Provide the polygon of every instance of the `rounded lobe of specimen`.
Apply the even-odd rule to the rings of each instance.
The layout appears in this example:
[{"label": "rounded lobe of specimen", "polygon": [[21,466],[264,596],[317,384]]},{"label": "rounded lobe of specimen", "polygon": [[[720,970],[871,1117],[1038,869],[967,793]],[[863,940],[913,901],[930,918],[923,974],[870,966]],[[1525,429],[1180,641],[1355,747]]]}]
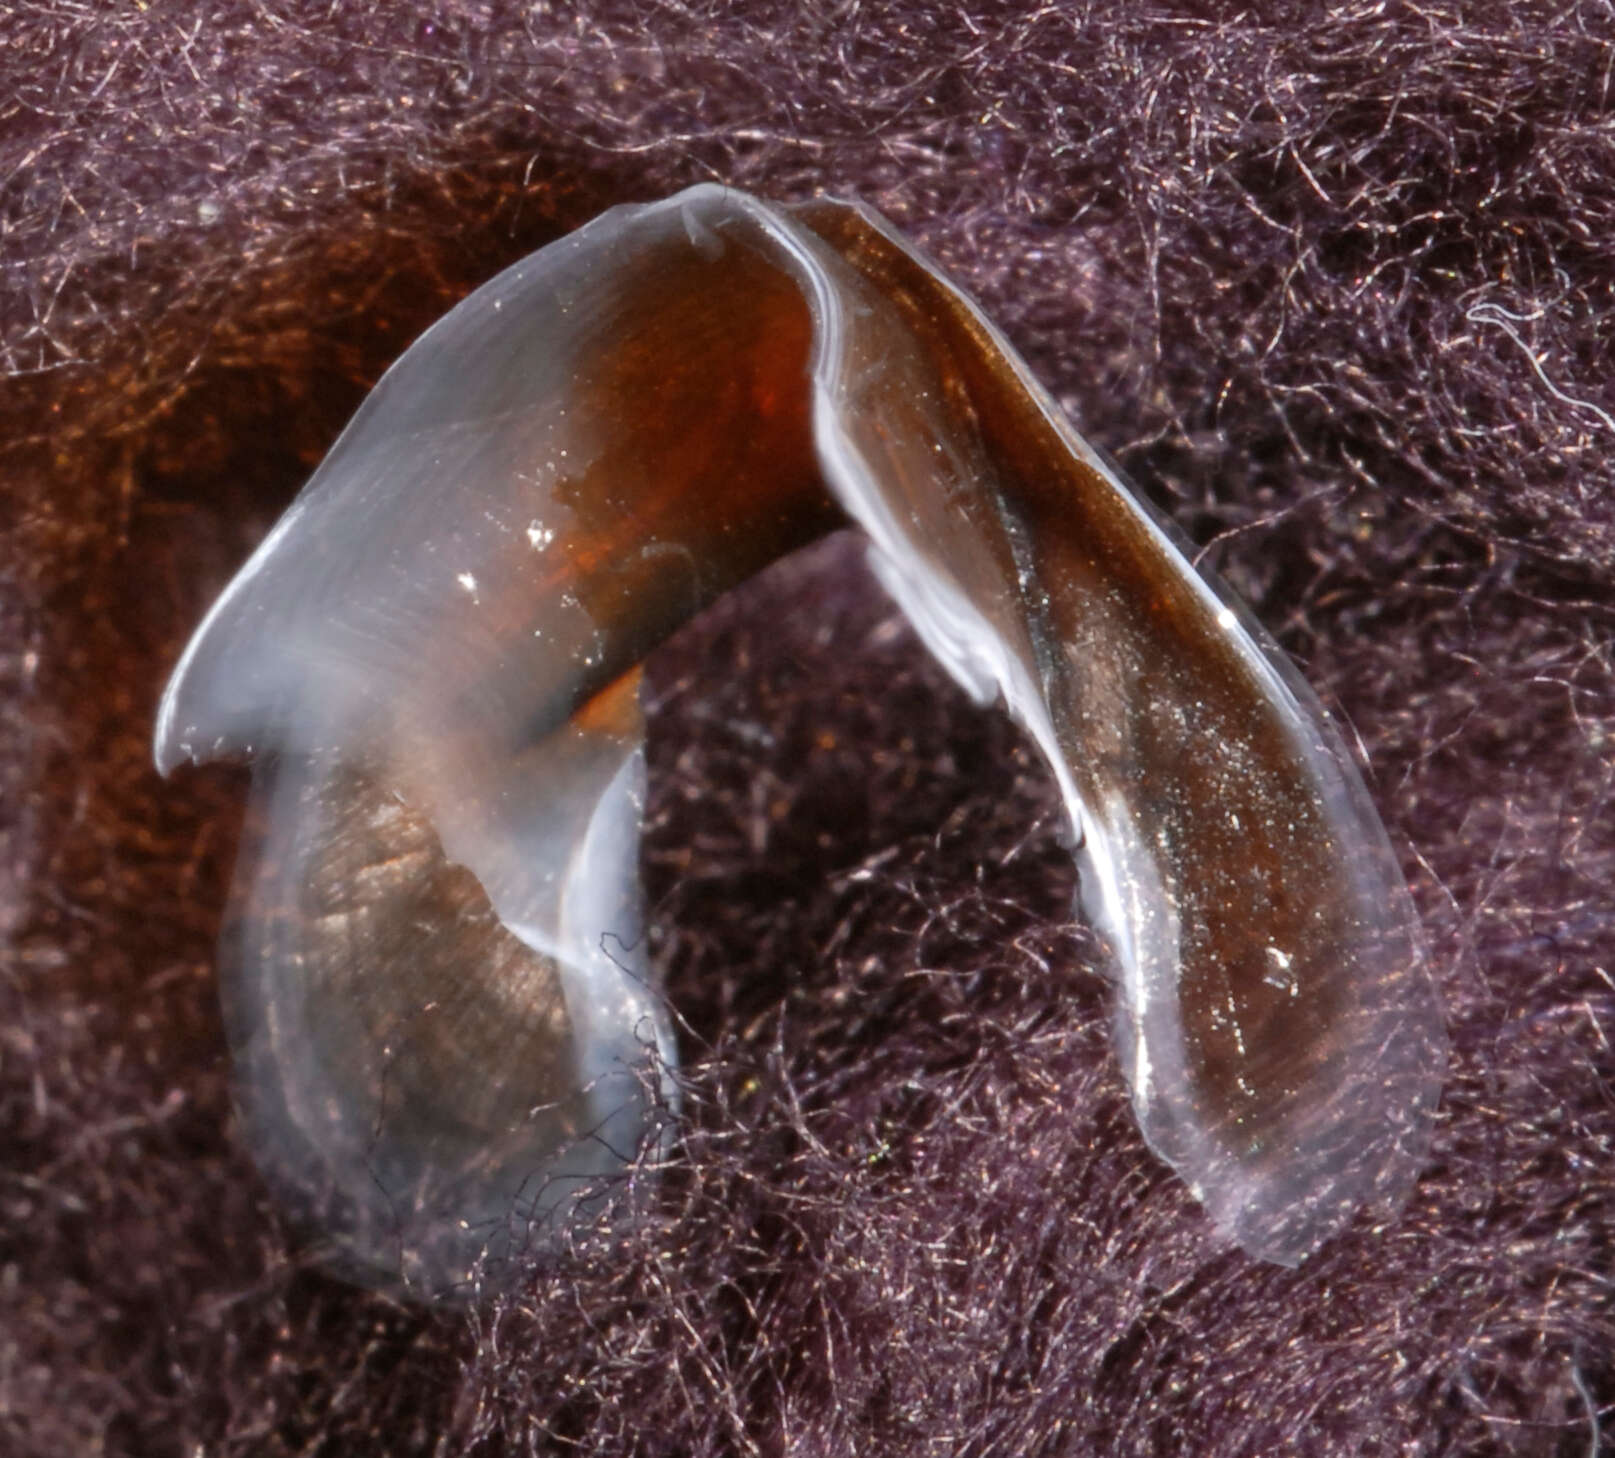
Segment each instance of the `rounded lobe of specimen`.
[{"label": "rounded lobe of specimen", "polygon": [[[656,205],[617,209],[496,278],[429,330],[384,378],[293,507],[213,609],[174,674],[158,721],[158,766],[234,752],[273,759],[259,791],[265,846],[244,864],[228,986],[247,1119],[264,1163],[355,1264],[440,1291],[463,1280],[503,1216],[555,1215],[555,1191],[620,1167],[658,1128],[648,1053],[672,1060],[670,1028],[637,952],[637,664],[673,629],[776,558],[849,521],[867,533],[873,565],[932,651],[979,698],[1000,694],[1048,756],[1070,810],[1087,911],[1115,946],[1118,1045],[1145,1137],[1189,1182],[1217,1223],[1254,1254],[1291,1263],[1340,1228],[1365,1201],[1394,1208],[1423,1161],[1446,1046],[1409,899],[1385,835],[1339,739],[1293,670],[1243,611],[1194,571],[1168,532],[1071,428],[979,310],[874,214],[839,202],[780,209],[713,186]],[[444,917],[444,877],[469,906]]]},{"label": "rounded lobe of specimen", "polygon": [[222,992],[242,1108],[263,1173],[301,1225],[320,1231],[328,1263],[359,1279],[384,1278],[414,1293],[448,1292],[470,1277],[478,1260],[501,1260],[524,1245],[535,1226],[571,1217],[575,1201],[655,1133],[637,1039],[659,1014],[641,986],[644,972],[635,944],[591,952],[583,928],[626,927],[631,919],[641,764],[635,755],[600,800],[580,845],[557,931],[570,956],[539,953],[504,928],[471,872],[448,861],[426,818],[350,764],[330,757],[277,759],[256,768],[249,838],[221,951]]}]

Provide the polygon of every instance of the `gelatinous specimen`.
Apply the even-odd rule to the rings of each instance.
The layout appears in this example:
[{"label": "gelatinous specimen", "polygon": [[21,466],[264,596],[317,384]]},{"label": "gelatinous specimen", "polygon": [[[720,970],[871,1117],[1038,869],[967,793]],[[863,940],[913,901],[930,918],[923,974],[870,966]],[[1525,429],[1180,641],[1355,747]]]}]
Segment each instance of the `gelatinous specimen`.
[{"label": "gelatinous specimen", "polygon": [[1424,1158],[1446,1047],[1407,892],[1383,831],[1341,743],[1292,669],[1242,610],[1192,569],[1170,535],[1067,423],[982,313],[871,211],[830,201],[783,209],[709,185],[654,206],[617,208],[479,289],[422,337],[379,384],[301,496],[213,609],[176,670],[159,716],[158,765],[244,754],[257,763],[256,825],[228,938],[224,984],[247,1124],[269,1176],[322,1224],[351,1267],[435,1292],[623,1162],[658,1129],[653,1050],[670,1063],[675,1043],[641,956],[635,885],[641,770],[637,667],[658,641],[780,555],[850,522],[867,534],[872,565],[934,654],[982,700],[999,695],[1049,758],[1069,808],[1085,911],[1114,947],[1118,1050],[1145,1138],[1187,1181],[1217,1224],[1253,1255],[1294,1263],[1368,1203],[1394,1209]]}]

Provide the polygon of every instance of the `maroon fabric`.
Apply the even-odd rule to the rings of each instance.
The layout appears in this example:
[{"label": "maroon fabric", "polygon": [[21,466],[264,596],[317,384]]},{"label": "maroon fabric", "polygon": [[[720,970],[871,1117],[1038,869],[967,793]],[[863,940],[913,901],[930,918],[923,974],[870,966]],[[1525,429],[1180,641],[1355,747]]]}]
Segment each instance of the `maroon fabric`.
[{"label": "maroon fabric", "polygon": [[[106,7],[22,2],[0,19],[0,677],[0,1453],[63,1454],[1591,1454],[1614,1399],[1615,662],[1611,548],[1615,545],[1615,19],[1607,5],[1064,5],[605,0],[576,7],[164,0]],[[1426,919],[1455,1043],[1432,1164],[1400,1221],[1352,1232],[1291,1273],[1220,1248],[1186,1191],[1145,1151],[1125,1105],[1092,938],[1072,920],[1049,783],[1018,735],[951,689],[843,553],[795,564],[667,649],[655,672],[648,874],[660,921],[656,950],[687,1026],[689,1136],[644,1225],[549,1262],[516,1297],[457,1316],[404,1311],[305,1268],[234,1138],[211,966],[240,807],[240,775],[213,769],[159,782],[148,761],[155,696],[186,635],[390,358],[468,287],[606,205],[716,177],[783,200],[824,189],[865,198],[908,229],[981,297],[1075,416],[1209,551],[1355,732]]]}]

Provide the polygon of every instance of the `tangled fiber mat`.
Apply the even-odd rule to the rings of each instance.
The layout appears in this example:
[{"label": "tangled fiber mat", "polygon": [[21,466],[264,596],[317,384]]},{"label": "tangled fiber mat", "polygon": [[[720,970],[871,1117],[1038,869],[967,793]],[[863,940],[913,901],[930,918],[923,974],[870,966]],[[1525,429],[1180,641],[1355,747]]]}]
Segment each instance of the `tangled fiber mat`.
[{"label": "tangled fiber mat", "polygon": [[[1615,1397],[1615,13],[1606,1],[1232,5],[594,0],[579,4],[18,0],[0,18],[0,1452],[24,1458],[103,1454],[1080,1455],[1597,1455]],[[1429,1169],[1399,1220],[1358,1226],[1292,1272],[1229,1251],[1136,1133],[1109,1040],[1101,947],[1074,918],[1052,787],[1021,736],[951,688],[846,549],[832,542],[693,624],[654,664],[647,870],[659,963],[686,1024],[686,1134],[648,1215],[630,1230],[584,1232],[505,1296],[437,1315],[397,1306],[323,1276],[281,1221],[235,1136],[212,966],[243,798],[238,772],[155,776],[148,749],[156,696],[189,630],[404,344],[467,289],[613,202],[653,198],[706,178],[787,200],[826,190],[873,202],[980,297],[1076,419],[1210,555],[1349,728],[1415,890],[1450,1015],[1453,1055]]]}]

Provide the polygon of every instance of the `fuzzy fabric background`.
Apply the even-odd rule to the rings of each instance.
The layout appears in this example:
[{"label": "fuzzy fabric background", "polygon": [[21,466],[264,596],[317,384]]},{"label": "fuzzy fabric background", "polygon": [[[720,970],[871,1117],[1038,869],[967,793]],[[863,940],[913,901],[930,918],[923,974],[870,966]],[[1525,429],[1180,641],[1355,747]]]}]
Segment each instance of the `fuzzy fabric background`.
[{"label": "fuzzy fabric background", "polygon": [[[1597,1454],[1615,1407],[1615,383],[1615,14],[1607,0],[1231,5],[593,0],[583,4],[14,0],[0,20],[0,938],[0,1454],[569,1454],[619,1455]],[[309,1269],[235,1139],[212,967],[244,786],[226,769],[157,780],[148,752],[156,696],[189,631],[403,345],[471,286],[612,202],[653,198],[710,177],[784,200],[828,189],[879,206],[981,298],[1080,423],[1202,544],[1355,733],[1426,922],[1450,1016],[1453,1056],[1430,1168],[1396,1223],[1359,1226],[1294,1272],[1255,1264],[1218,1244],[1186,1191],[1143,1147],[1108,1040],[1097,945],[1073,920],[1050,783],[1016,731],[961,700],[844,552],[818,551],[690,629],[655,664],[648,869],[660,965],[688,1025],[688,1135],[649,1219],[540,1268],[515,1295],[456,1316],[402,1309]]]}]

